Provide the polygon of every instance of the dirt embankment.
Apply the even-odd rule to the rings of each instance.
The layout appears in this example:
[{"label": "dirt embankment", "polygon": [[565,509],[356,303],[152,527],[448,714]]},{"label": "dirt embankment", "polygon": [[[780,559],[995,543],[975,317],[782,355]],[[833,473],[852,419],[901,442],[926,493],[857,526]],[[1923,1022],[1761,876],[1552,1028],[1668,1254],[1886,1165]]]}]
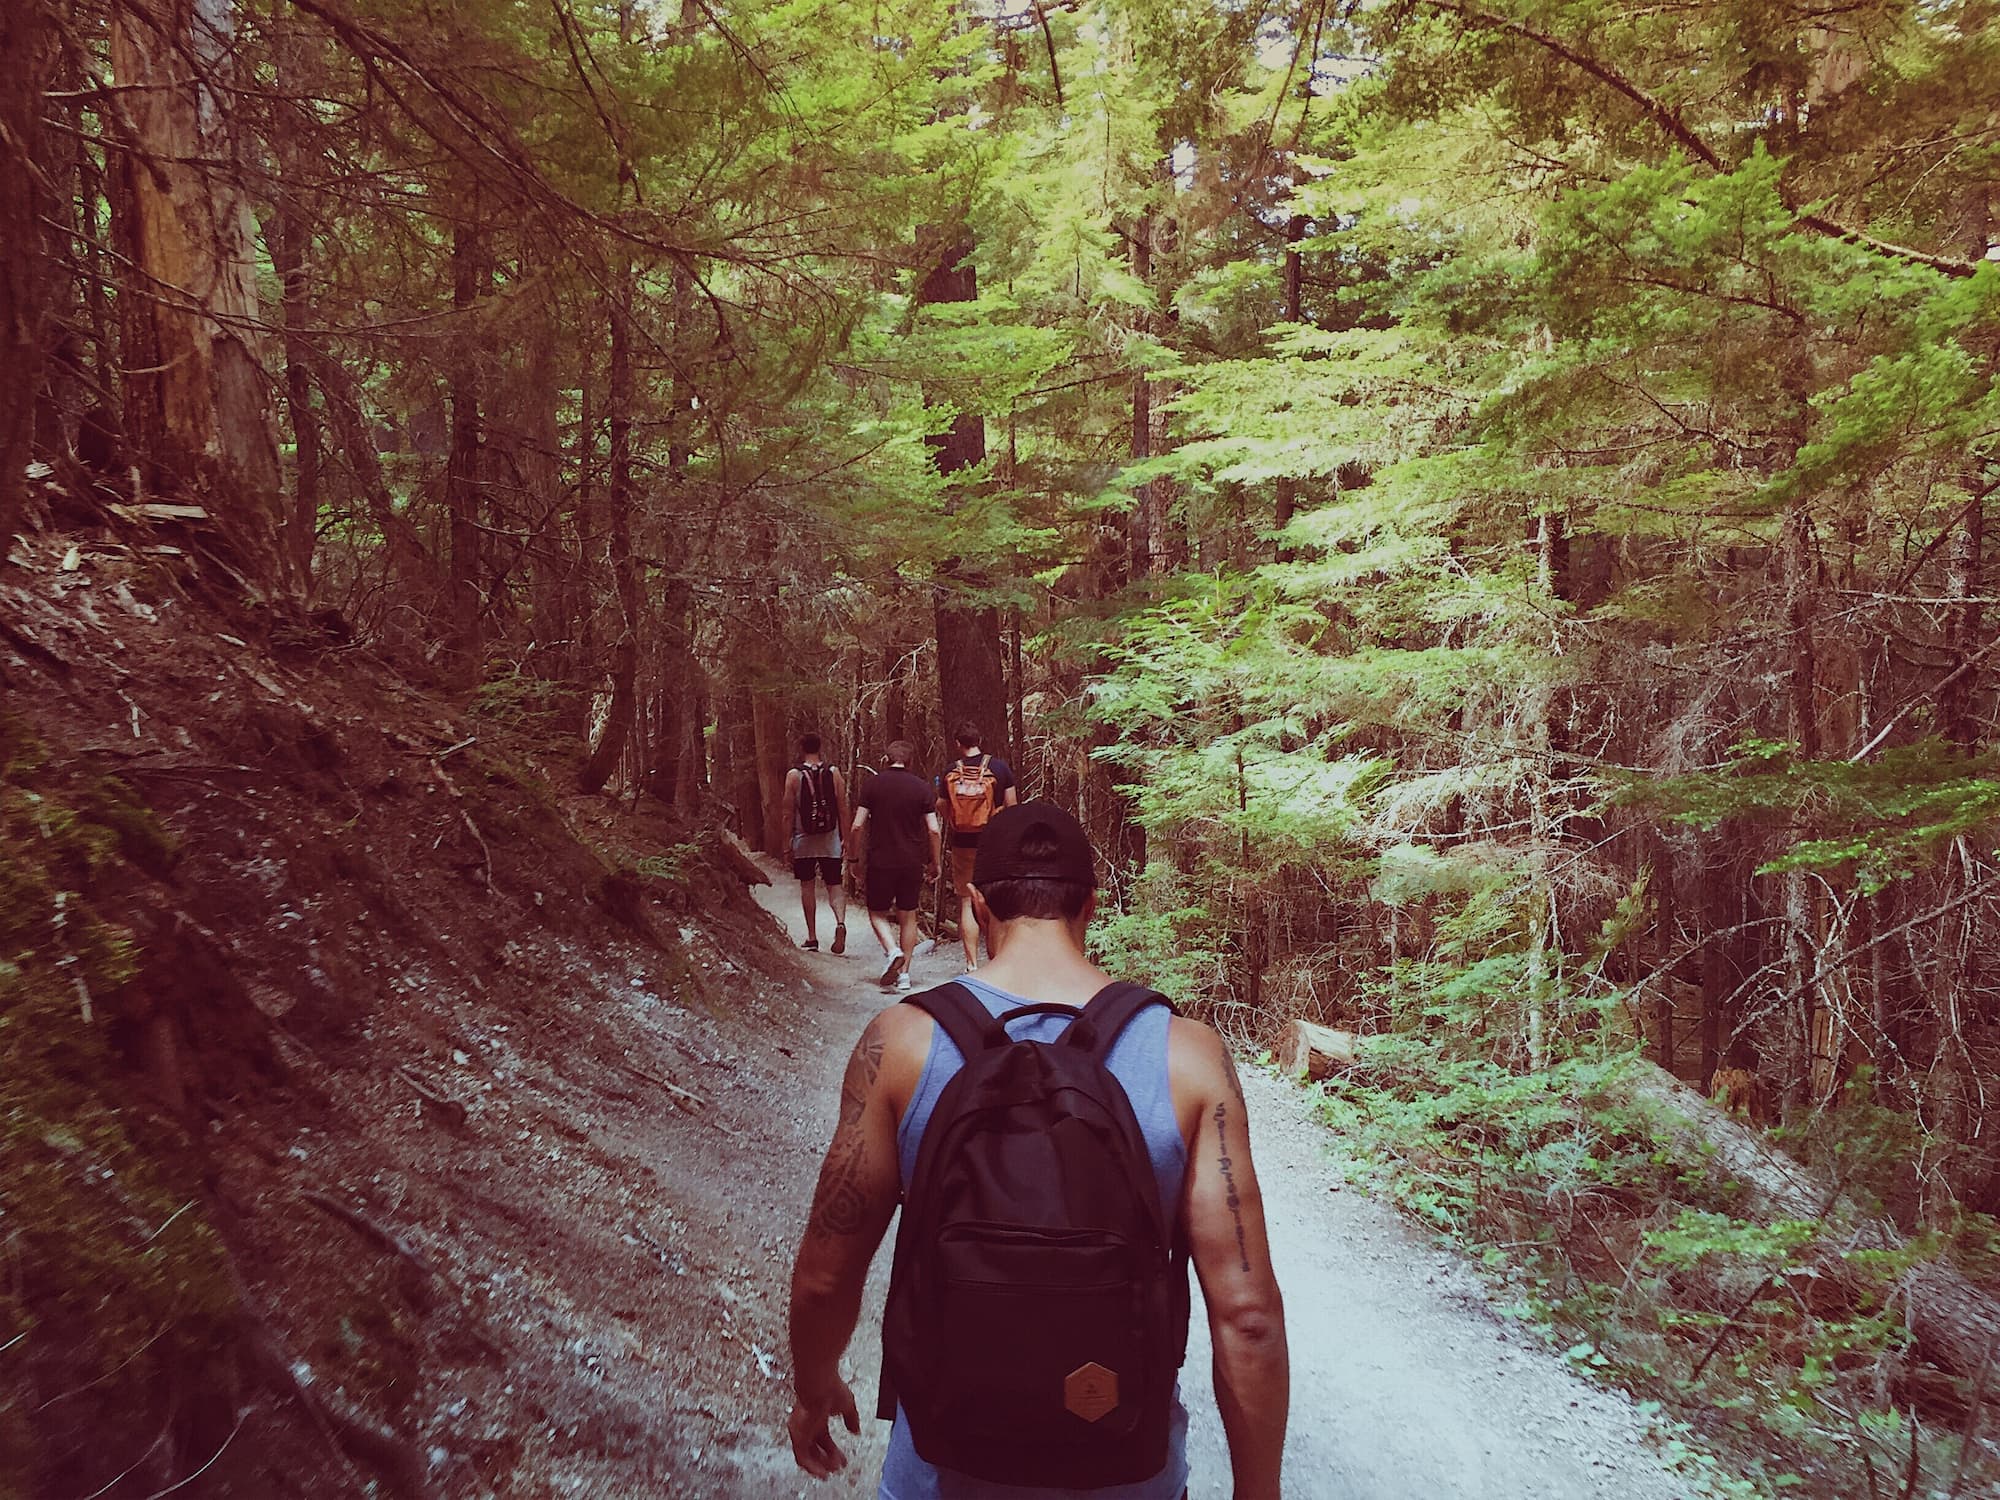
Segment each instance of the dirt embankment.
[{"label": "dirt embankment", "polygon": [[126,1494],[735,1495],[739,1451],[766,1447],[779,1419],[784,1213],[809,1190],[812,1162],[767,1147],[771,1122],[811,1107],[792,1069],[827,1050],[800,974],[703,833],[559,792],[572,770],[527,721],[472,712],[344,639],[338,623],[203,602],[188,579],[118,549],[31,544],[0,575],[0,831],[8,964],[0,966],[0,1236],[12,1249],[0,1296],[0,1495]]}]

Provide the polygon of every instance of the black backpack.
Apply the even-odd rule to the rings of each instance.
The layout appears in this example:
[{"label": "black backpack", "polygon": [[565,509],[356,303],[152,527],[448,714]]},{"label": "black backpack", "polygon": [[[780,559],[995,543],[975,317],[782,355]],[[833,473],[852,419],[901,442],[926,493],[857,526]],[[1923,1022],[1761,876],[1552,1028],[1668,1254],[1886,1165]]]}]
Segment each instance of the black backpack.
[{"label": "black backpack", "polygon": [[[1176,1375],[1185,1355],[1189,1310],[1187,1255],[1172,1211],[1162,1205],[1148,1149],[1127,1094],[1103,1061],[1131,1018],[1166,997],[1122,981],[1108,986],[1083,1007],[1029,1004],[997,1020],[963,987],[951,983],[907,999],[933,1016],[966,1059],[936,1100],[904,1198],[884,1322],[882,1417],[892,1417],[900,1399],[917,1453],[929,1463],[997,1483],[1028,1487],[1092,1488],[1146,1480],[1166,1466]],[[1033,1012],[1077,1016],[1053,1043],[1011,1040],[1003,1022]]]},{"label": "black backpack", "polygon": [[799,795],[796,805],[799,830],[806,835],[822,834],[834,830],[836,818],[835,800],[830,767],[824,764],[810,766],[802,763],[796,768],[801,776]]}]

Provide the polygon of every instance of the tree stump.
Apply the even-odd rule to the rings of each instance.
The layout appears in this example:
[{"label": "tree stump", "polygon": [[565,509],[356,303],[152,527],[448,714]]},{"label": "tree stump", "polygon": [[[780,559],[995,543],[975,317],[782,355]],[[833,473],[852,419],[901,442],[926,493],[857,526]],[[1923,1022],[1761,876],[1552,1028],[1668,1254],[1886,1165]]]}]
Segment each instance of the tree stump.
[{"label": "tree stump", "polygon": [[1360,1056],[1354,1033],[1336,1030],[1301,1020],[1291,1022],[1279,1054],[1280,1067],[1286,1074],[1301,1081],[1321,1081],[1337,1071],[1353,1067]]}]

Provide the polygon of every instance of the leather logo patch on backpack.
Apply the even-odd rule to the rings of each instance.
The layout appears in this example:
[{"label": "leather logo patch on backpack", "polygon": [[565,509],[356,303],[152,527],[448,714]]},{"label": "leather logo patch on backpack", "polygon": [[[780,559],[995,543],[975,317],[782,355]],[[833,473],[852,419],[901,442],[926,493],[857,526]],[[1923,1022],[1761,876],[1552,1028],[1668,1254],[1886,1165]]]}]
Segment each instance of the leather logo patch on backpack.
[{"label": "leather logo patch on backpack", "polygon": [[1072,1372],[1065,1379],[1065,1408],[1086,1422],[1098,1422],[1119,1405],[1118,1375],[1092,1360]]}]

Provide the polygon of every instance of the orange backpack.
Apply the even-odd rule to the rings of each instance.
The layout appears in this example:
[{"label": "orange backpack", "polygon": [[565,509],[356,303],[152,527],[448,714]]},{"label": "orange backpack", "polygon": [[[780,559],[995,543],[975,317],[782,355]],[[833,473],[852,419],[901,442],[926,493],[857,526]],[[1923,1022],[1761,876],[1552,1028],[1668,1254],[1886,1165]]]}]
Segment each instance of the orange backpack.
[{"label": "orange backpack", "polygon": [[956,761],[946,775],[944,783],[946,801],[953,830],[959,832],[975,832],[983,829],[995,810],[997,780],[990,766],[990,756],[982,756],[976,766],[962,760]]}]

